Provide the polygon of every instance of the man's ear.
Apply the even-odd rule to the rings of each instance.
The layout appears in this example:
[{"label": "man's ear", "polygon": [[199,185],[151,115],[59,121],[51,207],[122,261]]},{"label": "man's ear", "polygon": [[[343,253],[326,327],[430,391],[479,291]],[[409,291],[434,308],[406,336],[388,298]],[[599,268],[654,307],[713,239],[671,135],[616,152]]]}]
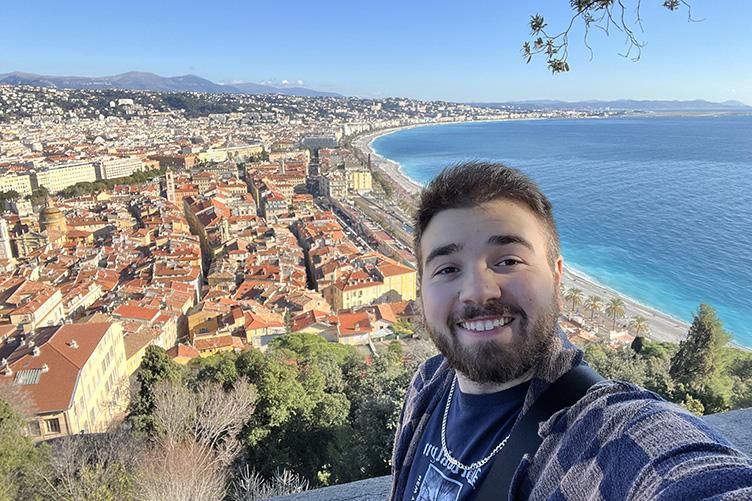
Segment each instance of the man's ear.
[{"label": "man's ear", "polygon": [[557,259],[554,265],[554,274],[555,284],[557,288],[561,285],[563,277],[563,265],[564,267],[563,257],[560,255]]},{"label": "man's ear", "polygon": [[563,257],[559,256],[555,262],[553,268],[555,295],[559,304],[559,308],[563,310],[563,300],[561,291],[561,287],[563,278]]}]

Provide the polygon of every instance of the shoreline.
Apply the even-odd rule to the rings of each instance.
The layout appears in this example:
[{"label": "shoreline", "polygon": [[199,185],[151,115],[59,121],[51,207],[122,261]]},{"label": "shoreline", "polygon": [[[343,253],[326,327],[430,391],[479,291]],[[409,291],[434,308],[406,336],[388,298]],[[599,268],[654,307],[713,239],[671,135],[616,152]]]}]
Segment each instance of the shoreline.
[{"label": "shoreline", "polygon": [[[566,265],[562,278],[562,283],[566,288],[577,287],[583,292],[583,301],[589,296],[597,296],[601,298],[603,306],[602,316],[609,301],[615,297],[621,298],[624,303],[625,316],[616,322],[618,331],[633,317],[642,315],[647,321],[651,332],[644,337],[657,341],[677,343],[685,339],[690,328],[690,324],[654,307],[642,303],[637,300],[626,295],[611,287],[601,284],[581,271]],[[577,307],[578,314],[589,322],[590,314],[581,306]],[[612,320],[608,319],[605,324],[607,329],[612,325]]]},{"label": "shoreline", "polygon": [[[532,121],[545,120],[549,118],[508,118],[506,119],[469,120],[415,124],[394,127],[372,131],[356,136],[351,142],[352,147],[360,151],[364,157],[371,156],[372,163],[388,174],[390,178],[409,194],[418,194],[423,186],[403,172],[401,164],[378,153],[372,146],[373,141],[381,137],[405,130],[421,127],[463,124],[520,121]],[[602,117],[592,116],[571,119],[593,119]]]},{"label": "shoreline", "polygon": [[[624,301],[625,316],[617,321],[617,330],[620,325],[628,322],[631,317],[642,316],[648,321],[650,332],[646,337],[653,340],[677,343],[686,338],[690,324],[654,307],[643,304],[633,298],[621,293],[617,290],[598,282],[584,272],[565,265],[561,283],[567,288],[575,286],[582,290],[583,300],[592,295],[597,295],[602,299],[604,309],[610,299],[617,296]],[[471,123],[467,122],[455,122],[420,124],[383,129],[369,132],[358,137],[352,141],[352,147],[357,149],[367,158],[370,154],[373,167],[377,167],[384,172],[396,183],[408,193],[414,195],[420,192],[422,186],[403,172],[401,164],[378,154],[372,146],[372,142],[377,138],[400,131],[418,127],[434,125],[442,125],[454,123]],[[579,310],[583,318],[589,319],[589,315],[580,305]],[[729,344],[740,349],[750,349],[733,341]]]},{"label": "shoreline", "polygon": [[[373,141],[377,138],[395,133],[403,130],[432,125],[444,125],[442,124],[429,123],[431,124],[418,124],[375,130],[357,137],[351,142],[352,147],[360,151],[366,159],[370,156],[372,165],[385,172],[388,176],[408,193],[414,195],[419,193],[422,187],[419,183],[408,176],[403,172],[401,164],[385,157],[376,152],[372,145]],[[466,123],[464,122],[446,122],[449,123]]]}]

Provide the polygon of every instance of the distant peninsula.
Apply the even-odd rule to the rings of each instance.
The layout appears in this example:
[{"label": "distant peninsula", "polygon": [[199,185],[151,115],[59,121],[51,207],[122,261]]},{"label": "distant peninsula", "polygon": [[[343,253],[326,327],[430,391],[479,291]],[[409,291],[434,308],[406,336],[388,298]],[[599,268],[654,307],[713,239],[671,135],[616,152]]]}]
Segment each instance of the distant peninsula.
[{"label": "distant peninsula", "polygon": [[613,111],[672,112],[752,112],[752,107],[739,101],[730,100],[718,103],[704,100],[641,100],[624,99],[608,101],[591,100],[571,102],[556,100],[534,100],[503,102],[467,103],[472,105],[496,108],[543,109],[554,109],[561,110],[570,109],[594,111],[609,110]]}]

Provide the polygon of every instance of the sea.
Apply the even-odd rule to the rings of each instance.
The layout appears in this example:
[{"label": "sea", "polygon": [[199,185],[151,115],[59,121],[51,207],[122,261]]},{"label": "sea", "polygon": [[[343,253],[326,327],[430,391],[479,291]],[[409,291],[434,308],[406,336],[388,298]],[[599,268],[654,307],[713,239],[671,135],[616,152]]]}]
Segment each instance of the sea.
[{"label": "sea", "polygon": [[736,343],[752,348],[752,115],[696,115],[527,120],[449,124],[404,129],[376,138],[371,145],[377,153],[399,163],[404,174],[423,185],[445,166],[470,159],[498,161],[521,170],[533,178],[552,201],[562,241],[562,252],[566,263],[577,272],[638,301],[689,323],[701,302],[712,305]]}]

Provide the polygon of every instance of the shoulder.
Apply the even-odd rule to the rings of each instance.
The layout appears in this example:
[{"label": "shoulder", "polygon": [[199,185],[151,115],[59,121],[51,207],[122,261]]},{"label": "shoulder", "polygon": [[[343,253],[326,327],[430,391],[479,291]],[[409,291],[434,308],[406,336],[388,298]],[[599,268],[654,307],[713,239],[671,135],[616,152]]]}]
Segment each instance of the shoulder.
[{"label": "shoulder", "polygon": [[664,451],[669,448],[675,448],[687,443],[712,442],[730,446],[729,442],[719,433],[702,420],[675,404],[668,402],[653,392],[627,382],[611,380],[607,380],[594,385],[576,404],[554,416],[543,425],[542,432],[557,434],[566,430],[568,434],[585,431],[596,432],[594,438],[603,445],[614,440],[625,442],[631,442],[649,455],[658,449]]},{"label": "shoulder", "polygon": [[444,375],[449,368],[443,355],[436,355],[423,362],[418,368],[413,376],[410,387],[418,391],[435,379]]},{"label": "shoulder", "polygon": [[405,408],[407,416],[412,416],[417,412],[421,412],[429,403],[429,401],[437,397],[438,391],[447,380],[453,372],[445,358],[441,354],[428,359],[420,365],[413,376],[405,396]]},{"label": "shoulder", "polygon": [[552,438],[550,452],[555,453],[557,463],[566,471],[570,469],[588,471],[592,476],[591,480],[605,497],[626,493],[652,498],[666,493],[665,489],[673,489],[675,494],[691,494],[698,479],[708,475],[715,483],[728,481],[741,475],[745,478],[744,482],[752,482],[752,462],[729,443],[723,436],[702,420],[680,407],[643,388],[621,381],[606,380],[593,386],[580,401],[568,409],[560,411],[541,427],[541,434]]}]

